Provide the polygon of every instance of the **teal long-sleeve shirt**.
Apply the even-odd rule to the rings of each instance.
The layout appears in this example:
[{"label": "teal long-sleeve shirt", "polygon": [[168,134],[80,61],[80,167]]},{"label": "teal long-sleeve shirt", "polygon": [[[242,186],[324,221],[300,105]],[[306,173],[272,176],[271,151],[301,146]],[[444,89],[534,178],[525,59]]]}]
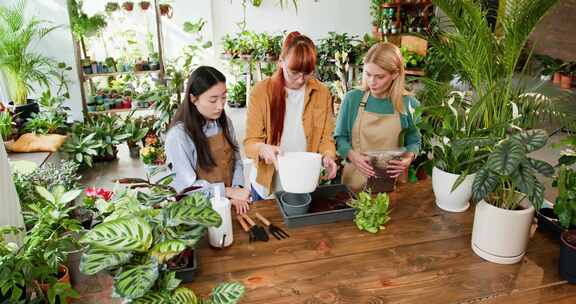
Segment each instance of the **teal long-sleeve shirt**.
[{"label": "teal long-sleeve shirt", "polygon": [[[349,152],[352,148],[352,144],[351,140],[353,127],[358,113],[360,103],[364,93],[362,90],[355,89],[348,92],[345,96],[337,118],[334,135],[336,142],[338,154],[345,160]],[[401,136],[404,136],[403,140],[403,144],[406,150],[418,154],[421,143],[421,136],[413,117],[414,110],[421,105],[413,96],[404,96],[404,112],[400,114],[400,120],[402,131]],[[381,99],[371,96],[369,96],[366,104],[365,111],[380,114],[394,114],[394,108],[389,98]]]}]

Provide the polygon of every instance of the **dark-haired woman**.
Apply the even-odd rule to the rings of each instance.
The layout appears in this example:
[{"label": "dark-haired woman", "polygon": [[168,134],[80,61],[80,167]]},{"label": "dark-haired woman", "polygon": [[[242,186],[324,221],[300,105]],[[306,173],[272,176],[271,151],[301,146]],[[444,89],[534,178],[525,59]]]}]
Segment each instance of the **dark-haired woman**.
[{"label": "dark-haired woman", "polygon": [[325,178],[331,179],[335,177],[337,169],[335,161],[336,154],[335,143],[332,136],[335,124],[330,93],[329,89],[318,80],[313,77],[317,57],[316,48],[311,39],[297,32],[291,32],[284,41],[277,69],[271,77],[256,84],[251,93],[247,114],[246,135],[244,142],[246,156],[256,161],[257,176],[252,185],[254,191],[252,195],[254,199],[267,197],[272,193],[281,189],[274,165],[277,155],[283,152],[315,152],[323,155],[323,164],[327,172]]},{"label": "dark-haired woman", "polygon": [[173,119],[166,137],[166,148],[167,162],[175,176],[172,185],[178,192],[191,186],[205,187],[212,183],[224,183],[226,187],[226,196],[230,198],[238,213],[245,213],[249,208],[248,203],[250,194],[248,190],[242,189],[243,181],[243,172],[242,163],[231,122],[224,112],[227,93],[225,76],[213,67],[201,66],[194,70],[187,82],[186,92],[184,98]]}]

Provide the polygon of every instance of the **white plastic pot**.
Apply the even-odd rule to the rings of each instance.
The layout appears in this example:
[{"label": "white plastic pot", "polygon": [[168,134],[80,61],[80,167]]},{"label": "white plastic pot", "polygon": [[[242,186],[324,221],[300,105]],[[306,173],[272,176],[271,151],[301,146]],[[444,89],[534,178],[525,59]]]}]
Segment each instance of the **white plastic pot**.
[{"label": "white plastic pot", "polygon": [[472,186],[475,174],[468,175],[464,180],[455,190],[451,192],[454,182],[458,179],[459,175],[449,173],[435,167],[434,166],[432,174],[432,185],[436,200],[436,205],[441,209],[452,212],[464,212],[469,208],[470,204],[469,202],[472,195]]},{"label": "white plastic pot", "polygon": [[477,204],[475,212],[471,245],[474,252],[483,259],[500,264],[513,264],[519,262],[525,254],[535,210],[528,200],[525,199],[521,202],[522,210],[512,210],[502,209],[489,204],[483,200]]},{"label": "white plastic pot", "polygon": [[318,185],[322,163],[322,157],[319,153],[301,152],[286,152],[278,157],[278,172],[283,190],[287,192],[296,193],[309,193],[314,191]]}]

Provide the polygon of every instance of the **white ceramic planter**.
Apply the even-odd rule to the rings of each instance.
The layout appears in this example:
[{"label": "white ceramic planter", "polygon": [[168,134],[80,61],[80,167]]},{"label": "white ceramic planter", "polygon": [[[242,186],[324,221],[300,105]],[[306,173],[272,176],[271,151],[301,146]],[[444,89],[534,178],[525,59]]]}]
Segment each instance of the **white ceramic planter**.
[{"label": "white ceramic planter", "polygon": [[502,264],[513,264],[519,262],[525,254],[535,210],[533,206],[526,199],[521,202],[522,210],[509,210],[498,208],[483,201],[479,202],[476,207],[472,235],[472,248],[475,253],[482,258],[491,262]]},{"label": "white ceramic planter", "polygon": [[463,212],[467,210],[470,205],[469,201],[472,195],[472,185],[475,175],[475,174],[468,175],[460,185],[455,190],[451,192],[454,182],[458,179],[459,175],[449,173],[435,167],[434,166],[432,174],[432,185],[436,200],[436,205],[441,209],[452,212]]},{"label": "white ceramic planter", "polygon": [[322,163],[322,157],[319,153],[301,152],[286,152],[278,157],[278,172],[283,189],[287,192],[296,193],[309,193],[314,191],[317,187],[320,175]]}]

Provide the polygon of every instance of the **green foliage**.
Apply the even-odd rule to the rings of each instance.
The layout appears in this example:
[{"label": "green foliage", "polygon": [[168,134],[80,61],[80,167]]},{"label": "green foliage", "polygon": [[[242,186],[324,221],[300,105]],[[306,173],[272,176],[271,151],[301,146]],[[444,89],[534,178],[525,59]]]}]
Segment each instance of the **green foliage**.
[{"label": "green foliage", "polygon": [[191,35],[192,42],[185,46],[185,47],[182,51],[182,55],[177,58],[177,60],[182,68],[185,75],[189,75],[201,62],[200,57],[202,51],[209,48],[213,45],[211,41],[205,41],[203,36],[202,31],[205,26],[207,21],[201,18],[194,22],[186,21],[183,25],[183,31]]},{"label": "green foliage", "polygon": [[547,141],[548,135],[544,130],[530,130],[519,132],[509,136],[497,143],[492,152],[484,156],[486,160],[484,165],[478,172],[473,184],[473,196],[476,201],[484,200],[493,205],[500,208],[513,210],[517,208],[523,198],[527,197],[537,210],[543,203],[543,186],[536,176],[536,172],[550,177],[554,170],[550,165],[542,161],[532,159],[526,155],[543,147]]},{"label": "green foliage", "polygon": [[73,35],[74,35],[75,39],[80,40],[95,35],[108,25],[104,16],[100,14],[95,14],[90,17],[82,11],[82,7],[83,1],[79,0],[68,0],[68,5],[71,22],[71,26]]},{"label": "green foliage", "polygon": [[411,51],[409,51],[406,47],[402,47],[400,48],[404,62],[405,67],[408,68],[420,68],[424,65],[425,57],[415,52]]},{"label": "green foliage", "polygon": [[96,133],[87,134],[83,134],[83,131],[78,132],[78,131],[72,133],[67,139],[62,148],[62,151],[66,154],[68,158],[76,163],[81,167],[92,167],[92,158],[98,155],[98,151],[103,145],[95,139]]},{"label": "green foliage", "polygon": [[568,229],[576,225],[576,170],[569,166],[576,163],[576,136],[572,135],[561,142],[566,146],[565,150],[562,153],[559,163],[560,166],[559,173],[554,182],[554,184],[558,189],[558,196],[554,205],[554,210],[558,217],[562,226]]},{"label": "green foliage", "polygon": [[227,282],[219,285],[212,290],[210,297],[210,303],[215,304],[230,304],[238,302],[245,292],[245,287],[241,284],[237,282]]},{"label": "green foliage", "polygon": [[356,208],[354,221],[359,229],[372,233],[376,233],[380,230],[385,229],[384,225],[390,220],[389,211],[389,198],[387,193],[378,193],[374,199],[370,191],[364,191],[359,193],[356,199],[354,199],[347,204],[354,208]]},{"label": "green foliage", "polygon": [[77,128],[74,133],[81,132],[84,134],[95,134],[93,139],[100,145],[96,148],[97,156],[103,157],[116,155],[117,146],[128,140],[130,136],[124,128],[124,121],[117,115],[108,113],[106,114],[91,114],[86,117],[86,122],[83,124],[76,124]]},{"label": "green foliage", "polygon": [[543,75],[551,75],[560,70],[563,64],[563,62],[561,59],[553,58],[550,56],[542,54],[537,54],[533,56],[540,62],[541,66],[541,72],[539,72]]},{"label": "green foliage", "polygon": [[38,42],[42,40],[57,27],[49,25],[48,22],[39,20],[34,17],[27,18],[25,15],[26,0],[20,0],[12,6],[0,6],[0,70],[2,70],[7,78],[12,100],[18,105],[25,104],[27,101],[28,93],[33,90],[35,83],[48,88],[51,81],[55,76],[53,72],[55,64],[52,59],[41,54],[33,51],[32,47]]},{"label": "green foliage", "polygon": [[228,94],[228,103],[231,105],[243,107],[246,105],[246,82],[242,80],[240,80],[231,87]]},{"label": "green foliage", "polygon": [[51,112],[45,111],[37,113],[32,113],[30,118],[25,122],[23,129],[26,132],[34,133],[39,134],[64,134],[68,127],[65,122],[65,118],[61,116]]},{"label": "green foliage", "polygon": [[[72,233],[81,231],[81,227],[77,221],[70,218],[71,213],[75,208],[71,202],[80,194],[81,190],[74,190],[66,191],[63,186],[57,186],[51,192],[42,187],[35,187],[39,195],[39,200],[30,204],[29,211],[25,212],[25,216],[30,227],[25,233],[14,227],[0,227],[0,270],[2,274],[0,278],[0,288],[1,294],[6,294],[11,290],[12,296],[9,303],[19,303],[20,296],[25,292],[24,287],[34,288],[38,298],[49,303],[57,303],[55,299],[59,299],[61,303],[66,303],[66,296],[76,297],[77,293],[72,290],[69,284],[57,283],[59,266],[65,263],[68,253],[78,247]],[[21,247],[11,243],[6,243],[4,236],[10,234],[15,235],[24,233]],[[44,294],[37,286],[35,282],[43,282],[49,285],[48,295]],[[26,299],[30,302],[30,294],[26,293]]]},{"label": "green foliage", "polygon": [[5,110],[0,112],[0,136],[3,140],[7,141],[11,136],[13,132],[13,129],[14,123],[12,115],[9,111]]},{"label": "green foliage", "polygon": [[143,125],[143,120],[133,118],[134,112],[131,112],[124,121],[124,131],[130,136],[126,139],[129,146],[134,146],[143,139],[148,133],[150,128]]},{"label": "green foliage", "polygon": [[[163,187],[152,186],[147,193],[124,190],[117,193],[111,201],[101,208],[101,213],[104,217],[102,222],[86,233],[79,241],[88,247],[81,259],[80,270],[87,274],[92,275],[105,270],[115,273],[114,282],[114,293],[134,303],[197,303],[196,295],[189,289],[177,288],[180,282],[166,266],[168,260],[195,246],[204,235],[207,227],[215,227],[221,225],[221,218],[212,208],[207,198],[199,194],[186,197],[177,202],[174,197],[175,192]],[[214,292],[215,297],[223,301],[218,303],[236,303],[244,291],[243,287],[235,285],[226,285]],[[140,179],[123,179],[118,182],[133,184],[143,184]]]}]

